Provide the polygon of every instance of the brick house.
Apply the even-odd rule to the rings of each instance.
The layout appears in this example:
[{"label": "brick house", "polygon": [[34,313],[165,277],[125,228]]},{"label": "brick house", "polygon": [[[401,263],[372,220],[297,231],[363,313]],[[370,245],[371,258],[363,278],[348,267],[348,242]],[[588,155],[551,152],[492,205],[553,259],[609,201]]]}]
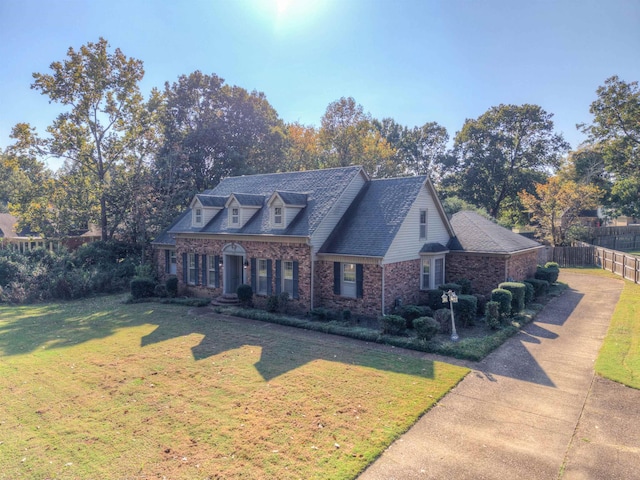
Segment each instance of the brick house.
[{"label": "brick house", "polygon": [[474,293],[487,294],[500,283],[509,279],[520,281],[534,276],[536,269],[539,251],[544,246],[533,240],[513,232],[474,212],[462,211],[453,215],[450,221],[456,235],[449,244],[450,251],[447,256],[447,279],[466,278],[471,280]]},{"label": "brick house", "polygon": [[195,196],[190,205],[153,243],[156,263],[160,279],[176,274],[181,292],[214,299],[226,295],[233,295],[240,284],[252,285],[258,305],[272,295],[288,291],[293,309],[303,313],[317,307],[350,311],[354,314],[374,316],[389,312],[396,302],[417,303],[421,290],[434,288],[444,282],[447,245],[453,236],[453,230],[431,183],[426,176],[371,180],[361,166],[350,166],[330,169],[224,178],[218,186]]},{"label": "brick house", "polygon": [[360,165],[330,169],[224,178],[216,187],[195,196],[186,210],[153,242],[155,261],[161,279],[176,274],[181,292],[214,299],[232,297],[240,284],[251,284],[258,305],[265,305],[269,296],[288,292],[292,310],[304,313],[320,306],[335,311],[347,310],[357,315],[376,316],[390,312],[396,304],[414,304],[420,301],[421,293],[457,278],[471,278],[476,289],[484,293],[508,278],[523,279],[535,270],[538,245],[470,212],[455,215],[451,224],[427,176],[419,176],[371,180]]}]

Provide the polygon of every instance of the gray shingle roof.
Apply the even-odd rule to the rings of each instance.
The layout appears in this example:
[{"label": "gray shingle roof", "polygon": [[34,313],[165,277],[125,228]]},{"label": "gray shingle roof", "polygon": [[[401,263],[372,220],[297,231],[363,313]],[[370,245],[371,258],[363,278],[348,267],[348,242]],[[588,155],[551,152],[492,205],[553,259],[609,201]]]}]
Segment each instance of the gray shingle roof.
[{"label": "gray shingle roof", "polygon": [[300,206],[305,206],[307,202],[307,195],[303,193],[289,192],[281,191],[276,192],[283,201],[285,205]]},{"label": "gray shingle roof", "polygon": [[[183,213],[169,229],[158,236],[154,243],[161,243],[161,240],[170,240],[172,235],[179,233],[211,233],[215,234],[234,233],[251,235],[262,234],[271,234],[295,236],[311,236],[350,184],[363,171],[360,165],[331,169],[231,177],[224,179],[213,189],[205,191],[202,195],[228,198],[232,194],[242,202],[255,202],[262,206],[242,228],[230,228],[227,223],[228,217],[226,208],[221,211],[202,228],[192,226],[190,209]],[[306,207],[301,210],[286,229],[272,229],[269,219],[269,210],[266,205],[269,198],[275,191],[282,192],[296,192],[298,196],[292,198],[299,202],[303,194],[306,198]],[[255,200],[259,197],[260,201]]]},{"label": "gray shingle roof", "polygon": [[453,251],[462,251],[488,253],[508,254],[542,246],[537,242],[513,232],[472,211],[460,211],[453,215],[450,222],[456,235],[449,244],[449,248]]},{"label": "gray shingle roof", "polygon": [[265,195],[258,195],[243,193],[233,193],[233,195],[238,202],[242,206],[253,206],[262,207],[265,202]]},{"label": "gray shingle roof", "polygon": [[197,194],[196,197],[204,207],[213,207],[224,208],[225,204],[227,200],[227,197],[210,195],[201,194]]},{"label": "gray shingle roof", "polygon": [[427,180],[427,176],[417,176],[399,178],[371,180],[352,205],[327,241],[320,250],[320,253],[382,257],[386,254],[399,229],[421,189]]}]

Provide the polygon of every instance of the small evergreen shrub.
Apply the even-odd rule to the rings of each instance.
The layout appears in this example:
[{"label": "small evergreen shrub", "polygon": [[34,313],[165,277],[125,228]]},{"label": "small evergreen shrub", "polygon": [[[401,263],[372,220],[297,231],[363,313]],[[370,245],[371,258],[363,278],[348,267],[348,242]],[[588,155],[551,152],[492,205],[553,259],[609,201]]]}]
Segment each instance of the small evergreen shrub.
[{"label": "small evergreen shrub", "polygon": [[342,313],[342,318],[344,322],[351,322],[352,318],[352,313],[349,309],[345,309]]},{"label": "small evergreen shrub", "polygon": [[464,295],[460,294],[458,297],[458,302],[453,304],[454,311],[456,322],[465,327],[471,326],[475,324],[475,321],[477,309],[477,300],[475,296],[471,295]]},{"label": "small evergreen shrub", "polygon": [[553,272],[556,272],[555,276],[550,283],[556,283],[560,272],[560,268],[558,263],[554,262],[547,262],[543,267]]},{"label": "small evergreen shrub", "polygon": [[555,283],[558,280],[559,270],[554,268],[550,268],[538,266],[536,270],[535,277],[537,279],[544,280],[551,284]]},{"label": "small evergreen shrub", "polygon": [[488,300],[488,299],[486,295],[478,294],[472,294],[476,297],[477,301],[477,311],[478,315],[483,315],[485,311],[485,306]]},{"label": "small evergreen shrub", "polygon": [[427,305],[434,311],[438,310],[438,309],[442,308],[442,291],[438,289],[431,289],[426,291],[427,301]]},{"label": "small evergreen shrub", "polygon": [[266,310],[269,312],[274,313],[278,311],[279,305],[279,299],[277,295],[272,295],[268,297],[267,301]]},{"label": "small evergreen shrub", "polygon": [[130,284],[131,296],[136,299],[151,297],[154,295],[155,286],[155,282],[151,279],[147,278],[133,278]]},{"label": "small evergreen shrub", "polygon": [[447,334],[451,333],[451,314],[449,308],[440,308],[434,312],[434,316],[433,318],[437,321],[440,326],[440,332]]},{"label": "small evergreen shrub", "polygon": [[499,303],[499,309],[501,317],[510,317],[511,313],[512,295],[510,291],[508,290],[497,288],[492,291],[491,296],[491,300]]},{"label": "small evergreen shrub", "polygon": [[550,285],[548,281],[535,278],[527,279],[526,278],[525,282],[530,283],[534,287],[535,297],[540,297],[546,295],[548,292]]},{"label": "small evergreen shrub", "polygon": [[171,276],[166,280],[165,284],[168,296],[172,298],[177,296],[178,294],[178,278],[175,276]]},{"label": "small evergreen shrub", "polygon": [[164,298],[168,297],[168,295],[166,285],[161,284],[157,284],[154,288],[154,296],[157,297]]},{"label": "small evergreen shrub", "polygon": [[400,335],[405,333],[406,329],[406,320],[402,317],[398,315],[387,315],[382,317],[381,321],[382,327],[382,333],[392,335]]},{"label": "small evergreen shrub", "polygon": [[246,284],[242,284],[237,287],[236,293],[240,302],[244,306],[252,306],[253,301],[253,291],[251,286]]},{"label": "small evergreen shrub", "polygon": [[498,288],[507,290],[511,292],[512,296],[511,310],[512,314],[518,313],[524,310],[525,302],[526,287],[523,283],[517,282],[503,282],[498,285]]},{"label": "small evergreen shrub", "polygon": [[286,313],[288,309],[288,305],[289,303],[290,297],[288,292],[281,292],[279,295],[278,299],[279,303],[279,308],[282,313]]},{"label": "small evergreen shrub", "polygon": [[533,285],[528,281],[524,281],[523,283],[525,286],[525,305],[528,305],[533,302],[533,301],[535,297],[535,290]]},{"label": "small evergreen shrub", "polygon": [[485,310],[485,314],[484,318],[486,323],[488,327],[494,330],[499,328],[501,323],[500,308],[500,303],[495,301],[490,301],[486,303]]},{"label": "small evergreen shrub", "polygon": [[406,305],[395,309],[394,314],[401,316],[406,320],[407,328],[409,329],[413,328],[413,320],[420,317],[432,316],[432,311],[430,307],[426,306]]},{"label": "small evergreen shrub", "polygon": [[435,319],[431,317],[426,316],[424,317],[420,317],[413,320],[413,325],[416,332],[417,337],[423,340],[429,340],[433,338],[440,330],[440,325]]}]

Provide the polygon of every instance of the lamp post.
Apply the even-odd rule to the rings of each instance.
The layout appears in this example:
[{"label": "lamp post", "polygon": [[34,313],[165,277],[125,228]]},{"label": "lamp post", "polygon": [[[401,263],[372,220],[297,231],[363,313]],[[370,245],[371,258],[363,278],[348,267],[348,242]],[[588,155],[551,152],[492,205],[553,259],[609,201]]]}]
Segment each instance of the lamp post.
[{"label": "lamp post", "polygon": [[452,328],[451,337],[450,337],[452,342],[458,341],[459,337],[456,330],[455,323],[454,315],[453,304],[458,302],[458,298],[455,292],[451,290],[447,290],[449,291],[443,293],[442,297],[442,303],[449,303],[451,315],[451,324]]}]

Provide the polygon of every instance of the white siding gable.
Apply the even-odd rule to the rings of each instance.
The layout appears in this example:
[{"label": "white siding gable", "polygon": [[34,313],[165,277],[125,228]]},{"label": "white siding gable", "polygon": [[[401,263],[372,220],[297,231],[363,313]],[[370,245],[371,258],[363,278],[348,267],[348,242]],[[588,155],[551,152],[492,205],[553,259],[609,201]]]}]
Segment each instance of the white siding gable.
[{"label": "white siding gable", "polygon": [[[424,244],[436,242],[446,246],[450,238],[447,228],[439,212],[439,207],[425,184],[421,189],[397,233],[382,263],[392,263],[411,260],[420,258],[419,253]],[[427,210],[426,238],[420,238],[420,210]]]}]

